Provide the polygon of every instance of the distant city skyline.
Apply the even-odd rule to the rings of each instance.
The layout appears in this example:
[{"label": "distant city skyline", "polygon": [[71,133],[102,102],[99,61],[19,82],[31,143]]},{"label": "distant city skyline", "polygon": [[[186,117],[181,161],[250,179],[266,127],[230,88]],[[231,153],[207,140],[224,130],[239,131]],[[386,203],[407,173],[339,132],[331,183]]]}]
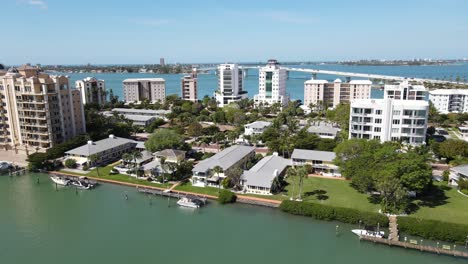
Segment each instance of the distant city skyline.
[{"label": "distant city skyline", "polygon": [[240,0],[232,2],[208,0],[203,2],[186,0],[157,2],[148,0],[122,1],[107,1],[11,0],[2,4],[3,40],[0,44],[0,62],[7,65],[32,64],[158,64],[161,57],[168,63],[264,62],[272,57],[281,61],[328,61],[370,59],[388,59],[441,58],[460,59],[468,57],[468,1],[460,0],[371,1],[367,0],[314,2],[310,1],[250,1]]}]

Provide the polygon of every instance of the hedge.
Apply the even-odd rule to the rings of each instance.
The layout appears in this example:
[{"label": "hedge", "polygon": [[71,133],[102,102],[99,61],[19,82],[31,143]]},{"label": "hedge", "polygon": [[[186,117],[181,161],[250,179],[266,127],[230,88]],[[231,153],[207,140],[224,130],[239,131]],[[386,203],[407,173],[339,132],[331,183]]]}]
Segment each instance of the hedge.
[{"label": "hedge", "polygon": [[399,231],[407,234],[416,236],[431,240],[439,240],[448,242],[452,242],[460,244],[465,244],[467,239],[468,233],[468,225],[459,224],[444,222],[433,220],[426,220],[418,218],[410,217],[398,217],[398,225]]},{"label": "hedge", "polygon": [[280,204],[280,209],[285,212],[297,215],[312,217],[319,220],[334,221],[338,221],[346,223],[358,224],[360,220],[363,225],[374,226],[380,225],[382,227],[387,227],[389,223],[388,218],[384,215],[377,213],[367,212],[349,208],[337,207],[328,205],[316,204],[318,203],[301,202],[285,200]]},{"label": "hedge", "polygon": [[232,203],[236,202],[237,196],[232,192],[228,190],[221,190],[221,191],[218,197],[218,202],[221,204]]}]

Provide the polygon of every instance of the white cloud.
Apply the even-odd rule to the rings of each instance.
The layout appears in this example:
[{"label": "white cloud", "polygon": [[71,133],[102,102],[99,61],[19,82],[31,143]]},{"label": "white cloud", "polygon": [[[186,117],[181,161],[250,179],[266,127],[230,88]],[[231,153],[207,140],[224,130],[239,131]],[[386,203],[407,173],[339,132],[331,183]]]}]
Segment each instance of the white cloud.
[{"label": "white cloud", "polygon": [[21,4],[28,4],[28,5],[37,7],[44,10],[47,10],[48,7],[46,2],[42,0],[18,0],[17,2]]},{"label": "white cloud", "polygon": [[137,20],[133,20],[133,23],[140,25],[149,26],[160,26],[165,25],[170,23],[171,21],[167,19],[135,19]]}]

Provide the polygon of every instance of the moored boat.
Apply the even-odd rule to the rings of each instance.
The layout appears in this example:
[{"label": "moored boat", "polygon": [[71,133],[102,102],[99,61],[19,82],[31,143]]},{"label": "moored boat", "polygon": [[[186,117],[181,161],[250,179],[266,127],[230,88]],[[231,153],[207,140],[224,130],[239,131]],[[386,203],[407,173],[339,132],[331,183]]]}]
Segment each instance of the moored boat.
[{"label": "moored boat", "polygon": [[67,186],[70,182],[70,180],[68,180],[68,179],[57,176],[50,176],[51,180],[55,183],[59,185]]},{"label": "moored boat", "polygon": [[94,187],[94,185],[86,182],[87,181],[79,180],[75,180],[77,181],[72,181],[71,183],[72,185],[78,187],[76,188],[86,190]]},{"label": "moored boat", "polygon": [[180,206],[194,208],[199,208],[200,206],[200,201],[195,198],[187,197],[183,197],[177,201],[177,204]]},{"label": "moored boat", "polygon": [[374,231],[362,229],[353,229],[352,232],[357,235],[360,236],[367,236],[379,238],[383,238],[385,234],[383,231]]}]

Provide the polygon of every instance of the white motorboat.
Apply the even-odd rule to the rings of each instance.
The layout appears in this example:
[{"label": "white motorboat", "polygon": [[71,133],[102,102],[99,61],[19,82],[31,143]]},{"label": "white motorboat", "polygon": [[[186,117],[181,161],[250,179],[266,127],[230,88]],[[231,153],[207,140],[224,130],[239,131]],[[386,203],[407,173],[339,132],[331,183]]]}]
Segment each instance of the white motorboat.
[{"label": "white motorboat", "polygon": [[367,236],[379,238],[383,238],[385,234],[383,231],[373,231],[362,229],[353,229],[352,232],[357,235],[360,236]]},{"label": "white motorboat", "polygon": [[59,185],[67,186],[70,182],[70,180],[68,180],[68,179],[57,176],[50,176],[51,180],[55,183]]},{"label": "white motorboat", "polygon": [[72,181],[71,183],[72,185],[78,187],[76,188],[81,189],[85,190],[89,189],[93,187],[93,185],[84,181],[80,180],[76,180],[78,181]]},{"label": "white motorboat", "polygon": [[184,197],[177,201],[177,204],[180,206],[194,208],[199,208],[200,206],[200,205],[197,201],[199,200],[192,199],[188,197]]}]

